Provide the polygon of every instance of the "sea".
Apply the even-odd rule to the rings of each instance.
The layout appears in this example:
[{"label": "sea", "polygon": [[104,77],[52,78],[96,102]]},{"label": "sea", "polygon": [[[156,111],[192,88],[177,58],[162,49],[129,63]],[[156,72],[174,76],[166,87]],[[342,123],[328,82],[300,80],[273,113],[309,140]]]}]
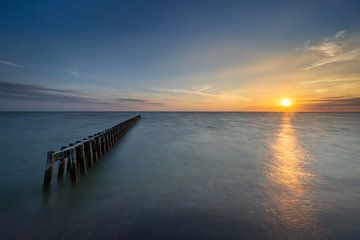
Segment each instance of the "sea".
[{"label": "sea", "polygon": [[[1,112],[0,120],[0,239],[119,239],[123,240],[152,239],[156,240],[201,239],[360,239],[360,113],[275,113],[137,112]],[[81,176],[77,185],[72,185],[67,175],[63,181],[58,181],[55,174],[50,191],[43,191],[42,185],[47,153],[115,125],[139,113],[143,117],[85,176]]]}]

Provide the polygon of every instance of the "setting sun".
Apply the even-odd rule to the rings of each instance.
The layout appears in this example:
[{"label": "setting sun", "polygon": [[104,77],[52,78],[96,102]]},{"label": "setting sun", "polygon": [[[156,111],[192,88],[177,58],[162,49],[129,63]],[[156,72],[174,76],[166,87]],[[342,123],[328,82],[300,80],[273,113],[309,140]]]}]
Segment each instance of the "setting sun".
[{"label": "setting sun", "polygon": [[282,105],[280,106],[288,107],[292,105],[292,104],[291,100],[287,99],[282,99],[280,104]]}]

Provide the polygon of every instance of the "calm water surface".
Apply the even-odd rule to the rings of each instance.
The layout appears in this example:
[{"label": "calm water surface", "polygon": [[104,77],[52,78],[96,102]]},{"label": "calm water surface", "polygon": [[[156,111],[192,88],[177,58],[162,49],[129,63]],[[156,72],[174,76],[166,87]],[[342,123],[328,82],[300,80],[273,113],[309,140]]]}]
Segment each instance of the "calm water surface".
[{"label": "calm water surface", "polygon": [[300,113],[296,114],[270,113],[142,113],[142,119],[102,161],[81,178],[77,186],[72,186],[67,180],[53,183],[52,191],[47,195],[42,192],[42,180],[47,151],[56,149],[111,126],[136,114],[134,113],[0,113],[0,239],[228,239],[360,239],[360,114],[340,113]]}]

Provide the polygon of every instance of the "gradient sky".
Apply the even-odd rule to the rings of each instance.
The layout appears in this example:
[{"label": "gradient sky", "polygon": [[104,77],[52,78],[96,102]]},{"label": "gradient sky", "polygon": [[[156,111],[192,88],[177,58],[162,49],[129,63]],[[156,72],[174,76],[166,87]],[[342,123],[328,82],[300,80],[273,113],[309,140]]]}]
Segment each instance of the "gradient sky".
[{"label": "gradient sky", "polygon": [[50,1],[40,0],[1,0],[0,5],[0,111],[40,110],[53,111],[127,111],[131,110],[178,111],[281,111],[279,104],[281,98],[290,98],[294,102],[293,111],[360,111],[360,1],[333,0],[321,1],[185,1],[158,1],[54,0]]}]

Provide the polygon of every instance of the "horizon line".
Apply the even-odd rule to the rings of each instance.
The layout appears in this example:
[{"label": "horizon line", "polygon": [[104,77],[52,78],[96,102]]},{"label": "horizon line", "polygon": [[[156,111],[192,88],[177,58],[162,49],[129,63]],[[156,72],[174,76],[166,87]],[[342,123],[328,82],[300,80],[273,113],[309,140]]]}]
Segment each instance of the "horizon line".
[{"label": "horizon line", "polygon": [[76,111],[72,110],[64,111],[53,111],[33,110],[35,111],[27,110],[19,110],[1,111],[0,109],[0,113],[360,113],[360,111],[174,111],[137,111],[139,110],[131,111]]}]

